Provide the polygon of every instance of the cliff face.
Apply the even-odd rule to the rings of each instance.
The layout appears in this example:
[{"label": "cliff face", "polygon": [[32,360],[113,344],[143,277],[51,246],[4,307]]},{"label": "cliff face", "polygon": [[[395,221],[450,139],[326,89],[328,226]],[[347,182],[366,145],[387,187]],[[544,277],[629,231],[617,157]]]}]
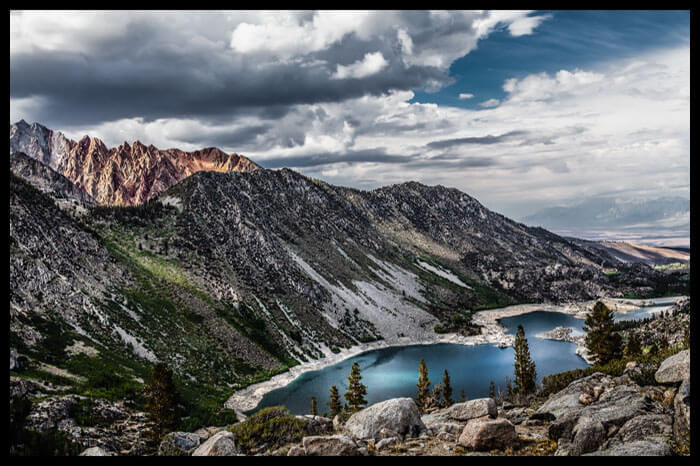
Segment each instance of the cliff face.
[{"label": "cliff face", "polygon": [[138,141],[130,145],[126,142],[115,148],[107,148],[100,139],[85,136],[77,142],[66,138],[61,132],[51,130],[37,123],[29,124],[22,121],[10,126],[10,153],[20,151],[41,162],[65,177],[102,205],[139,205],[193,173],[205,170],[222,172],[235,171],[253,171],[261,168],[249,159],[236,153],[228,154],[216,148],[208,148],[192,152],[187,152],[176,149],[161,150],[151,145],[147,146]]}]

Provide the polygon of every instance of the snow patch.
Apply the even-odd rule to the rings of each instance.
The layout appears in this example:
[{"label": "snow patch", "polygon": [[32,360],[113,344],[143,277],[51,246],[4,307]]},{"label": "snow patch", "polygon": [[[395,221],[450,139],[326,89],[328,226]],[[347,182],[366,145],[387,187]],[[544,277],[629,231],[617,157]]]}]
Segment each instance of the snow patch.
[{"label": "snow patch", "polygon": [[441,277],[457,285],[469,289],[473,288],[462,281],[455,275],[449,271],[445,269],[436,267],[417,258],[416,262],[419,267],[423,269]]}]

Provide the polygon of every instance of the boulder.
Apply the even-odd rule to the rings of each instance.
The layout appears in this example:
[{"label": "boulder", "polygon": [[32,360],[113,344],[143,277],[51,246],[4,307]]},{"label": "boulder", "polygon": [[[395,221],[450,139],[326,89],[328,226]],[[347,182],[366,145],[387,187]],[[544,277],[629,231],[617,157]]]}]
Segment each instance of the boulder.
[{"label": "boulder", "polygon": [[684,379],[689,379],[690,375],[690,350],[684,350],[664,360],[655,374],[656,381],[663,384],[681,383]]},{"label": "boulder", "polygon": [[579,455],[597,450],[606,440],[606,430],[601,422],[587,417],[581,417],[573,429],[573,437],[569,451],[569,455]]},{"label": "boulder", "polygon": [[287,456],[304,456],[307,454],[306,453],[303,447],[297,446],[293,446],[287,451]]},{"label": "boulder", "polygon": [[673,433],[673,429],[672,425],[673,421],[672,417],[666,414],[649,414],[632,418],[625,423],[614,435],[609,441],[610,447],[620,443],[628,443],[636,441],[651,441],[665,443],[669,441]]},{"label": "boulder", "polygon": [[598,372],[589,376],[576,380],[571,383],[564,389],[552,395],[537,411],[539,413],[549,413],[558,418],[567,412],[579,409],[583,407],[579,400],[584,392],[588,391],[592,387],[598,386],[605,390],[614,385],[613,379],[602,373]]},{"label": "boulder", "polygon": [[202,437],[196,433],[184,432],[171,432],[166,435],[161,442],[158,449],[158,456],[189,456],[202,443]]},{"label": "boulder", "polygon": [[88,448],[82,452],[79,456],[115,456],[115,454],[107,451],[100,447],[95,446],[93,447]]},{"label": "boulder", "polygon": [[222,431],[215,434],[194,450],[191,456],[234,456],[240,452],[234,442],[234,437],[232,433],[227,431]]},{"label": "boulder", "polygon": [[503,449],[518,445],[518,437],[516,433],[514,425],[509,421],[505,419],[493,419],[483,418],[481,419],[473,419],[468,422],[459,438],[458,443],[470,449],[480,451],[487,451],[493,449]]},{"label": "boulder", "polygon": [[351,438],[344,435],[333,435],[331,436],[308,436],[303,438],[302,442],[306,455],[313,456],[357,456],[359,453],[357,443]]},{"label": "boulder", "polygon": [[502,413],[502,416],[509,420],[516,425],[521,423],[527,420],[534,414],[534,410],[524,407],[520,407],[518,408],[514,408],[508,411]]},{"label": "boulder", "polygon": [[389,446],[398,444],[401,440],[397,437],[388,437],[390,438],[385,438],[381,440],[376,443],[375,448],[378,452],[379,451]]},{"label": "boulder", "polygon": [[[662,404],[652,399],[636,385],[617,385],[605,390],[597,401],[585,406],[577,403],[564,409],[564,403],[552,408],[543,406],[539,411],[554,410],[557,417],[549,426],[549,435],[552,440],[557,440],[563,437],[572,440],[573,429],[580,417],[587,417],[594,421],[599,421],[607,431],[612,426],[620,427],[630,419],[648,414],[660,414],[664,412]],[[556,400],[559,396],[558,392],[552,398]],[[551,398],[545,405],[553,400]],[[562,397],[570,396],[566,394]]]},{"label": "boulder", "polygon": [[673,429],[673,433],[677,443],[681,445],[689,446],[690,440],[690,380],[686,378],[681,385],[674,399],[673,406],[674,414]]},{"label": "boulder", "polygon": [[489,416],[495,419],[498,415],[498,411],[495,403],[492,398],[482,398],[454,404],[447,409],[446,413],[448,418],[460,421],[467,421],[485,416]]},{"label": "boulder", "polygon": [[618,444],[612,447],[603,450],[599,450],[594,452],[585,454],[584,456],[670,456],[671,452],[669,446],[665,443],[646,441],[636,441],[634,442]]},{"label": "boulder", "polygon": [[426,429],[421,419],[419,409],[412,398],[395,398],[372,405],[352,415],[345,424],[344,429],[359,439],[364,439],[368,438],[377,439],[381,430],[385,428],[395,432],[402,436],[415,436]]}]

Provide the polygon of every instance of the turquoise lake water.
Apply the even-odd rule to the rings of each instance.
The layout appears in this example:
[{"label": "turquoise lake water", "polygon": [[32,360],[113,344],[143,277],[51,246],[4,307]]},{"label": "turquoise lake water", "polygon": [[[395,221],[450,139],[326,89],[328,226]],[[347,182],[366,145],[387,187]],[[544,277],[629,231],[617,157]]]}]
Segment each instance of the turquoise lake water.
[{"label": "turquoise lake water", "polygon": [[[308,414],[311,395],[316,397],[320,415],[328,411],[329,387],[336,384],[342,396],[347,386],[347,377],[354,362],[360,363],[362,381],[367,387],[367,399],[369,404],[397,397],[415,397],[419,360],[425,359],[431,381],[437,383],[442,380],[443,370],[447,369],[450,376],[454,399],[459,400],[460,390],[464,390],[467,399],[488,396],[490,380],[504,391],[506,377],[513,377],[514,348],[499,348],[490,344],[467,346],[455,344],[432,344],[385,348],[364,353],[323,369],[303,374],[286,386],[267,393],[257,407],[252,412],[267,406],[284,405],[294,414]],[[575,353],[576,347],[573,343],[536,338],[535,334],[560,326],[574,328],[575,333],[583,333],[582,328],[584,321],[563,313],[537,311],[523,315],[502,319],[501,323],[514,335],[519,323],[523,326],[529,345],[531,356],[535,363],[539,383],[543,376],[568,370],[587,367],[587,363]],[[616,320],[637,320],[667,308],[667,304],[640,309],[626,314],[616,315]]]}]

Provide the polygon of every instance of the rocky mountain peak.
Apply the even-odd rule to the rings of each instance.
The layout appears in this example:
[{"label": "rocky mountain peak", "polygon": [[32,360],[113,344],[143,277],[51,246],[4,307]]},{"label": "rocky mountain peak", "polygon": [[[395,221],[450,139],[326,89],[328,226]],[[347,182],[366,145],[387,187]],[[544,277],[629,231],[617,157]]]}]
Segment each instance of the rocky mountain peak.
[{"label": "rocky mountain peak", "polygon": [[118,147],[108,148],[101,139],[86,135],[76,142],[65,138],[62,133],[53,131],[36,122],[31,125],[22,120],[10,126],[10,152],[20,151],[52,168],[78,186],[83,187],[98,203],[112,205],[134,205],[142,203],[188,176],[200,171],[217,171],[221,172],[238,171],[249,172],[262,168],[250,160],[236,153],[229,154],[216,147],[210,147],[189,153],[178,149],[160,150],[151,143],[147,146],[138,140],[129,145],[126,141]]}]

